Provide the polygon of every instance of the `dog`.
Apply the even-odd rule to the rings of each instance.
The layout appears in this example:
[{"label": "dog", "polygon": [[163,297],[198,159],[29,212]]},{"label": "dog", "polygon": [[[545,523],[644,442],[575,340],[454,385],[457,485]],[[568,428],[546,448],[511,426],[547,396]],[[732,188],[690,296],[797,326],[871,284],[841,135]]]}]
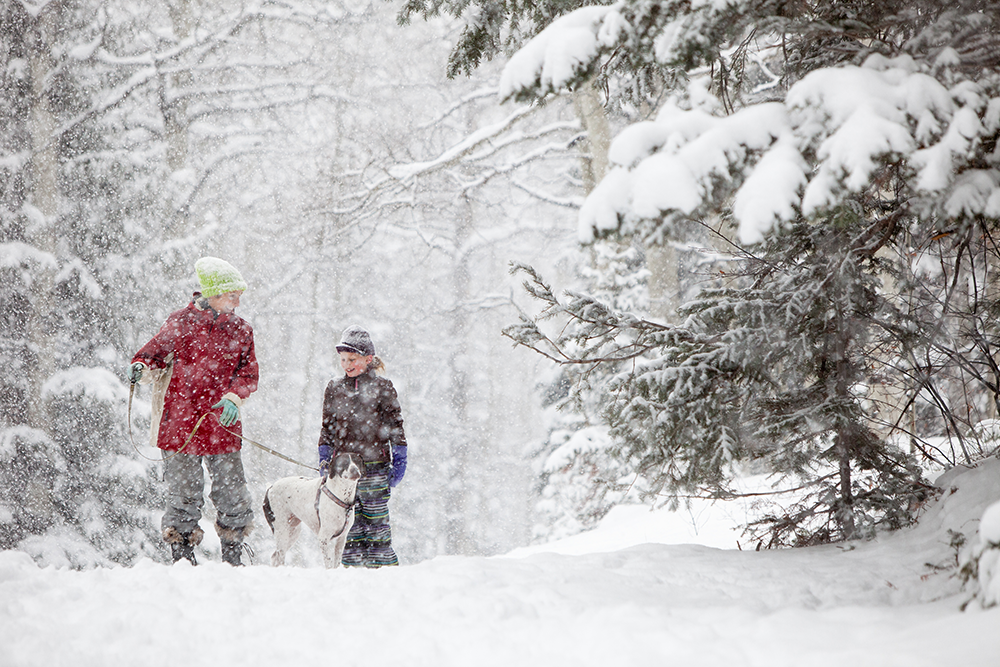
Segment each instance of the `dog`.
[{"label": "dog", "polygon": [[348,533],[354,522],[354,505],[358,483],[365,463],[357,454],[340,453],[333,459],[328,477],[319,478],[289,477],[278,480],[266,490],[262,510],[276,540],[276,549],[272,556],[272,566],[283,566],[286,552],[296,541],[303,523],[318,535],[326,569],[339,567]]}]

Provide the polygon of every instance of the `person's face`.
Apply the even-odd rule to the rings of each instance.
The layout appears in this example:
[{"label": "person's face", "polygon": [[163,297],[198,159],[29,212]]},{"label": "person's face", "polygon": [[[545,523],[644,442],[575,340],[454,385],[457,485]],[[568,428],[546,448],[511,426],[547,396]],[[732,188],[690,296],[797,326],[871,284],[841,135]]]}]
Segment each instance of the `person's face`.
[{"label": "person's face", "polygon": [[241,291],[232,291],[221,294],[208,297],[208,302],[211,307],[219,313],[226,314],[233,313],[240,303]]},{"label": "person's face", "polygon": [[373,359],[372,355],[362,355],[351,352],[341,351],[339,353],[341,366],[345,373],[349,377],[356,377],[365,372]]}]

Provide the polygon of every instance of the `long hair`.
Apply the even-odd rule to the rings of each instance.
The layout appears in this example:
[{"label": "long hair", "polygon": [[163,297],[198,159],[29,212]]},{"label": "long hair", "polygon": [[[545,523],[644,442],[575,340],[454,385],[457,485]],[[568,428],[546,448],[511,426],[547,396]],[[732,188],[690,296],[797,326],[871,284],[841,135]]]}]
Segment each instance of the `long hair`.
[{"label": "long hair", "polygon": [[378,355],[373,355],[372,360],[368,366],[368,370],[373,370],[380,375],[384,375],[386,371],[385,365],[382,359]]}]

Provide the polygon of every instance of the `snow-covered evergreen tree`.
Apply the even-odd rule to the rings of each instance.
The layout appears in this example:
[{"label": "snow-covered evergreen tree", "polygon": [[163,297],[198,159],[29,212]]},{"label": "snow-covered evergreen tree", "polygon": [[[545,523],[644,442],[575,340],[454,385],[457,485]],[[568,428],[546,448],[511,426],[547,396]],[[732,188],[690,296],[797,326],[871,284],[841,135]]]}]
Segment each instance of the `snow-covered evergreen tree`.
[{"label": "snow-covered evergreen tree", "polygon": [[[107,112],[122,100],[108,94],[127,82],[129,70],[93,56],[104,38],[98,3],[52,2],[37,6],[6,2],[0,10],[4,68],[0,72],[2,140],[0,226],[0,311],[2,315],[0,434],[0,549],[19,545],[48,561],[78,566],[107,561],[127,562],[140,553],[152,554],[157,533],[148,516],[155,499],[152,467],[133,460],[125,429],[126,392],[117,373],[118,349],[128,334],[127,299],[136,274],[124,258],[144,239],[132,216],[143,195],[143,172],[116,136],[124,114]],[[60,537],[61,553],[54,553],[32,537],[46,533]],[[135,504],[121,506],[123,496]]]},{"label": "snow-covered evergreen tree", "polygon": [[[594,527],[610,508],[623,501],[634,491],[634,499],[645,486],[629,466],[619,462],[603,415],[609,379],[631,362],[628,358],[603,360],[599,363],[564,363],[545,375],[540,390],[547,417],[548,437],[530,452],[536,471],[536,502],[532,538],[539,541],[557,539]],[[614,340],[615,331],[603,317],[590,318],[588,311],[648,313],[647,271],[641,251],[635,247],[623,247],[613,241],[599,241],[591,247],[591,260],[578,265],[581,292],[567,294],[562,301],[531,267],[515,265],[515,272],[526,274],[525,288],[545,306],[539,318],[561,320],[564,312],[579,314],[566,328],[550,334],[543,333],[530,315],[522,314],[522,324],[505,328],[505,334],[516,341],[527,335],[544,344],[538,348],[555,361],[599,358],[609,340]]]},{"label": "snow-covered evergreen tree", "polygon": [[[938,418],[905,431],[917,448],[923,436],[955,433],[960,407],[942,397],[940,387],[957,368],[980,381],[968,409],[979,409],[975,395],[991,389],[987,312],[995,302],[986,286],[995,270],[998,178],[994,151],[1000,123],[995,48],[1000,17],[991,2],[825,3],[793,6],[758,3],[627,2],[581,8],[553,21],[510,59],[502,81],[502,95],[522,100],[581,85],[597,71],[626,73],[637,87],[668,92],[652,115],[621,132],[611,146],[611,171],[588,198],[580,214],[580,234],[585,243],[609,235],[658,242],[681,238],[691,222],[731,218],[737,227],[738,264],[726,288],[707,290],[681,310],[686,319],[647,336],[642,361],[613,380],[607,417],[627,459],[653,480],[653,491],[724,494],[735,462],[765,461],[772,471],[801,477],[812,491],[795,507],[763,519],[775,544],[867,536],[875,526],[905,524],[907,505],[926,489],[907,451],[897,447],[902,411],[935,405]],[[638,327],[613,345],[615,350],[631,350],[645,329]],[[879,395],[886,386],[895,388],[896,402]],[[540,348],[526,329],[521,342]],[[955,288],[978,276],[973,290]]]},{"label": "snow-covered evergreen tree", "polygon": [[442,15],[449,15],[463,20],[465,24],[448,58],[447,72],[450,77],[461,73],[470,74],[485,61],[515,49],[558,17],[588,4],[608,4],[604,3],[589,3],[578,0],[537,0],[530,2],[522,2],[507,0],[406,0],[399,11],[399,22],[408,23],[415,14],[426,18]]}]

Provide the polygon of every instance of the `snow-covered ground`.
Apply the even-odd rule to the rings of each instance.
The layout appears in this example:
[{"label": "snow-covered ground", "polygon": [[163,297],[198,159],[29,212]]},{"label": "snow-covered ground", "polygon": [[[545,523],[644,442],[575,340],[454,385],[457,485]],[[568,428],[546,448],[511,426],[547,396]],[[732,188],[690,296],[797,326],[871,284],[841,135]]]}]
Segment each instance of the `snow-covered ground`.
[{"label": "snow-covered ground", "polygon": [[955,561],[947,529],[961,531],[973,539],[982,511],[1000,496],[1000,461],[993,460],[970,472],[947,474],[940,483],[948,490],[914,528],[861,544],[760,552],[676,542],[730,543],[724,513],[681,516],[630,509],[612,513],[598,530],[557,543],[492,558],[444,557],[414,565],[377,571],[325,570],[315,567],[230,567],[214,561],[167,566],[144,560],[134,567],[83,571],[37,567],[25,553],[0,552],[0,667],[156,665],[271,667],[298,665],[502,666],[545,665],[807,666],[994,667],[1000,664],[1000,608],[958,610],[967,597],[951,574],[927,566]]}]

